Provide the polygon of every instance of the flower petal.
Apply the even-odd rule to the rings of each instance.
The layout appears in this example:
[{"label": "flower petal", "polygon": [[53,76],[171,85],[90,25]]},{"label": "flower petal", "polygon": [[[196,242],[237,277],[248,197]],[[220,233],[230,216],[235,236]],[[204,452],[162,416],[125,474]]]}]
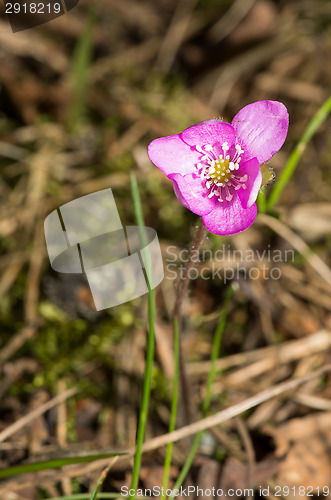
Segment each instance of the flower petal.
[{"label": "flower petal", "polygon": [[183,175],[191,173],[195,170],[195,166],[198,162],[201,154],[182,141],[179,135],[170,136],[159,138],[151,142],[148,147],[148,155],[151,161],[167,176],[174,173],[179,173]]},{"label": "flower petal", "polygon": [[239,189],[237,193],[239,197],[243,208],[246,209],[252,206],[256,199],[262,182],[262,176],[258,159],[254,158],[252,159],[240,164],[238,174],[243,176],[247,174],[247,179],[244,183],[246,187],[245,189]]},{"label": "flower petal", "polygon": [[268,160],[280,149],[284,142],[287,134],[289,119],[286,108],[281,102],[264,100],[253,103],[246,106],[237,113],[232,121],[232,124],[236,131],[238,137],[241,141],[241,145],[245,152],[242,156],[242,160],[247,160],[256,156],[260,164]]},{"label": "flower petal", "polygon": [[235,130],[230,124],[214,119],[212,120],[208,120],[192,126],[183,131],[180,135],[181,139],[190,146],[194,146],[198,145],[200,146],[208,144],[211,145],[218,144],[222,144],[227,141],[230,148],[235,139]]},{"label": "flower petal", "polygon": [[217,203],[213,211],[210,213],[202,217],[204,223],[209,231],[215,234],[222,235],[230,235],[238,233],[245,230],[252,224],[256,217],[257,213],[257,207],[255,203],[249,209],[244,209],[241,204],[239,197],[235,195],[235,198],[230,202]]},{"label": "flower petal", "polygon": [[200,177],[196,174],[190,174],[183,176],[180,174],[175,174],[169,177],[173,180],[173,185],[175,193],[179,201],[187,208],[197,215],[204,215],[210,213],[213,209],[216,202],[216,197],[208,198],[209,193],[205,186],[205,182],[201,181]]}]

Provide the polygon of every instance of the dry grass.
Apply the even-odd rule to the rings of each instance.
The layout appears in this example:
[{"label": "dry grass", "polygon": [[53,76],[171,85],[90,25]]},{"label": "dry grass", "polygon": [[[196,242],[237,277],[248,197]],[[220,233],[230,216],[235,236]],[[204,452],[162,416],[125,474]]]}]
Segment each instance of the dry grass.
[{"label": "dry grass", "polygon": [[[82,73],[78,75],[75,47],[84,30],[89,13],[89,2],[82,0],[70,13],[40,27],[12,35],[4,15],[0,20],[0,92],[2,100],[0,119],[0,263],[1,393],[0,414],[0,457],[2,468],[29,461],[97,450],[133,449],[139,396],[144,367],[146,298],[96,314],[83,281],[62,278],[51,271],[44,243],[43,225],[45,217],[58,206],[80,196],[111,186],[124,224],[135,223],[128,175],[135,171],[143,200],[146,224],[157,230],[166,265],[170,246],[178,253],[188,245],[196,219],[174,198],[170,182],[149,162],[145,148],[153,138],[178,132],[193,123],[220,116],[229,121],[244,104],[262,99],[281,100],[290,112],[290,131],[285,145],[269,164],[278,174],[309,120],[329,94],[331,78],[331,9],[328,0],[178,1],[99,0],[92,40],[92,58]],[[329,118],[308,146],[296,172],[277,205],[278,219],[262,214],[248,231],[226,240],[208,236],[202,250],[214,252],[224,246],[232,251],[221,261],[215,259],[200,263],[200,269],[242,269],[230,308],[217,378],[213,386],[212,417],[219,425],[207,434],[187,482],[207,487],[238,488],[280,485],[330,487],[330,420],[320,418],[330,412],[330,375],[322,370],[330,363],[331,313],[330,228],[331,200],[331,142]],[[184,347],[197,425],[177,436],[189,436],[200,428],[209,429],[201,414],[212,339],[224,295],[223,281],[196,279],[183,305],[185,320]],[[167,276],[157,290],[158,315],[153,393],[147,440],[164,435],[145,455],[141,476],[144,487],[160,483],[167,433],[173,367],[171,321],[175,283]],[[0,485],[2,500],[32,500],[92,490],[103,462],[9,479]],[[131,458],[114,462],[103,491],[116,491],[130,482]],[[294,251],[288,261],[276,263],[264,256],[259,263],[236,260],[232,250],[260,252],[267,248],[271,251]],[[183,439],[175,445],[171,482],[176,478],[187,453],[189,442]],[[308,423],[309,433],[296,437],[290,421]],[[80,96],[73,82],[79,77],[87,87]],[[270,279],[273,265],[281,270],[281,279]],[[252,267],[256,268],[254,279],[242,279]],[[240,420],[216,418],[223,415],[237,416],[245,410]],[[302,466],[292,456],[301,453],[306,449]],[[286,432],[287,445],[280,441],[281,432]],[[310,376],[318,368],[325,377]],[[271,399],[274,385],[280,392]],[[298,386],[296,378],[308,377]],[[296,442],[294,452],[287,444]],[[65,398],[77,394],[64,405]]]}]

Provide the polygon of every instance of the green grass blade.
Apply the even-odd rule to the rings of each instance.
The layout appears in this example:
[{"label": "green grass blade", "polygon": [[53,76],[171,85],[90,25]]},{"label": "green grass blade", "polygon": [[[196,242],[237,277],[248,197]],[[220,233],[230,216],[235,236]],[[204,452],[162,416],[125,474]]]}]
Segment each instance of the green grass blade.
[{"label": "green grass blade", "polygon": [[[230,286],[227,290],[224,301],[223,307],[215,333],[213,343],[210,368],[207,381],[206,393],[202,408],[205,415],[209,409],[212,395],[212,386],[216,372],[216,361],[219,355],[222,339],[227,317],[229,303],[233,294],[233,288]],[[181,487],[190,469],[198,449],[204,431],[200,431],[196,435],[185,463],[179,475],[173,488],[174,491]],[[176,495],[171,495],[168,500],[173,500]]]},{"label": "green grass blade", "polygon": [[[173,488],[173,491],[179,489],[182,485],[189,471],[194,460],[194,458],[198,450],[201,438],[203,434],[203,431],[199,431],[196,435],[195,437],[189,453],[184,465],[179,475]],[[169,500],[172,500],[176,497],[173,493],[169,498]]]},{"label": "green grass blade", "polygon": [[140,196],[137,181],[135,175],[131,174],[130,178],[131,184],[131,189],[134,206],[135,217],[137,222],[140,239],[142,248],[141,252],[145,258],[144,261],[146,268],[147,275],[150,279],[147,279],[147,285],[150,291],[150,280],[153,281],[152,276],[152,266],[150,253],[148,249],[148,239],[146,233],[143,213]]},{"label": "green grass blade", "polygon": [[331,95],[319,109],[308,124],[295,148],[290,155],[288,160],[282,172],[275,183],[266,203],[267,210],[271,210],[280,197],[284,189],[288,183],[295,170],[296,167],[304,152],[309,141],[319,128],[331,111]]},{"label": "green grass blade", "polygon": [[4,478],[9,477],[15,475],[41,471],[42,470],[58,468],[68,465],[79,463],[84,463],[116,456],[124,454],[118,453],[91,455],[80,457],[73,457],[63,458],[34,463],[15,466],[0,470],[0,478]]},{"label": "green grass blade", "polygon": [[91,63],[92,53],[93,32],[96,21],[96,16],[95,7],[90,11],[84,31],[78,40],[74,49],[72,61],[71,80],[71,86],[72,92],[69,110],[68,113],[68,126],[69,130],[73,130],[84,114],[86,102],[86,94],[88,83],[89,68]]},{"label": "green grass blade", "polygon": [[112,463],[110,463],[103,471],[99,477],[95,487],[90,498],[90,500],[95,500],[98,498],[98,494],[101,487],[112,465]]},{"label": "green grass blade", "polygon": [[210,365],[210,369],[208,375],[206,389],[206,393],[203,404],[202,409],[205,417],[210,407],[211,400],[212,396],[212,385],[214,381],[216,373],[216,361],[220,355],[221,345],[227,317],[229,304],[234,292],[233,287],[229,286],[226,291],[222,310],[216,330],[214,336],[211,356]]},{"label": "green grass blade", "polygon": [[[142,448],[144,440],[147,421],[149,403],[150,397],[152,373],[154,357],[155,333],[155,321],[156,311],[154,290],[148,285],[148,332],[147,341],[146,364],[143,386],[141,406],[139,420],[137,435],[136,450],[133,469],[131,485],[131,489],[136,491],[138,484],[142,453]],[[132,174],[130,179],[132,196],[134,204],[134,209],[136,220],[141,232],[141,238],[145,249],[147,240],[143,230],[144,226],[144,221],[142,207],[136,177]],[[146,270],[151,273],[151,264],[148,251],[146,253]],[[130,498],[134,498],[136,495],[130,495]]]},{"label": "green grass blade", "polygon": [[[171,407],[170,419],[169,428],[169,432],[175,430],[178,397],[179,381],[179,371],[180,345],[179,332],[178,319],[176,316],[174,319],[174,340],[175,362],[175,368],[173,386],[173,393]],[[165,492],[167,489],[169,479],[171,462],[172,454],[173,443],[168,443],[167,448],[164,467],[163,482],[162,484]],[[166,494],[162,494],[162,499],[166,498]]]},{"label": "green grass blade", "polygon": [[[105,471],[103,471],[101,475],[99,477],[95,487],[92,493],[91,498],[89,495],[90,500],[95,500],[98,498],[98,494],[100,487],[101,487],[106,476]],[[108,471],[108,467],[106,470]]]}]

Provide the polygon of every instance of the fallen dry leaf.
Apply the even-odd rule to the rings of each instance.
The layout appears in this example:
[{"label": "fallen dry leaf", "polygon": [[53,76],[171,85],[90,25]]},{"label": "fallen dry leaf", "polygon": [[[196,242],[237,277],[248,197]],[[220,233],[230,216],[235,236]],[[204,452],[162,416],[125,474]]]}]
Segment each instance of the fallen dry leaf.
[{"label": "fallen dry leaf", "polygon": [[331,445],[331,412],[324,413],[315,413],[304,417],[292,419],[285,424],[273,429],[268,429],[268,432],[274,437],[276,445],[276,455],[279,457],[285,456],[278,469],[276,483],[290,488],[303,486],[308,494],[308,487],[312,487],[315,491],[331,484],[331,457],[330,453]]}]

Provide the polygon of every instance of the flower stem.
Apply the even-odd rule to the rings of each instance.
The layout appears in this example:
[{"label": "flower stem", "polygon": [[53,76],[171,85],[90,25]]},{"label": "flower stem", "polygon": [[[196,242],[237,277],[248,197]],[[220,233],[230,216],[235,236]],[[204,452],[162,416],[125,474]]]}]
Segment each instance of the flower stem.
[{"label": "flower stem", "polygon": [[258,210],[260,213],[264,213],[266,210],[266,194],[263,188],[262,187],[259,193],[258,192],[257,202]]},{"label": "flower stem", "polygon": [[[194,268],[196,261],[194,257],[199,249],[206,234],[207,230],[201,218],[194,242],[189,253],[188,261],[184,273],[184,275],[179,284],[174,308],[173,317],[177,324],[179,332],[181,328],[182,308],[183,300],[190,281],[190,271]],[[179,338],[179,370],[182,396],[181,400],[183,403],[184,417],[187,424],[191,421],[191,416],[189,394],[190,394],[185,367],[181,338]]]},{"label": "flower stem", "polygon": [[181,321],[181,309],[184,296],[189,284],[190,276],[190,271],[194,266],[196,261],[193,257],[199,249],[206,234],[207,230],[201,219],[193,245],[192,245],[184,275],[182,279],[179,284],[176,299],[173,316],[177,317],[179,325]]},{"label": "flower stem", "polygon": [[[202,407],[204,417],[209,410],[212,396],[212,385],[214,381],[216,373],[216,361],[220,352],[223,334],[226,322],[229,304],[234,291],[230,285],[226,293],[221,313],[214,337],[213,341],[213,345],[210,363],[210,368],[207,381],[206,393]],[[199,447],[200,442],[204,431],[199,431],[196,435],[185,463],[179,475],[173,488],[173,491],[180,488],[186,477],[192,464]],[[167,500],[174,500],[175,495],[173,493]]]}]

